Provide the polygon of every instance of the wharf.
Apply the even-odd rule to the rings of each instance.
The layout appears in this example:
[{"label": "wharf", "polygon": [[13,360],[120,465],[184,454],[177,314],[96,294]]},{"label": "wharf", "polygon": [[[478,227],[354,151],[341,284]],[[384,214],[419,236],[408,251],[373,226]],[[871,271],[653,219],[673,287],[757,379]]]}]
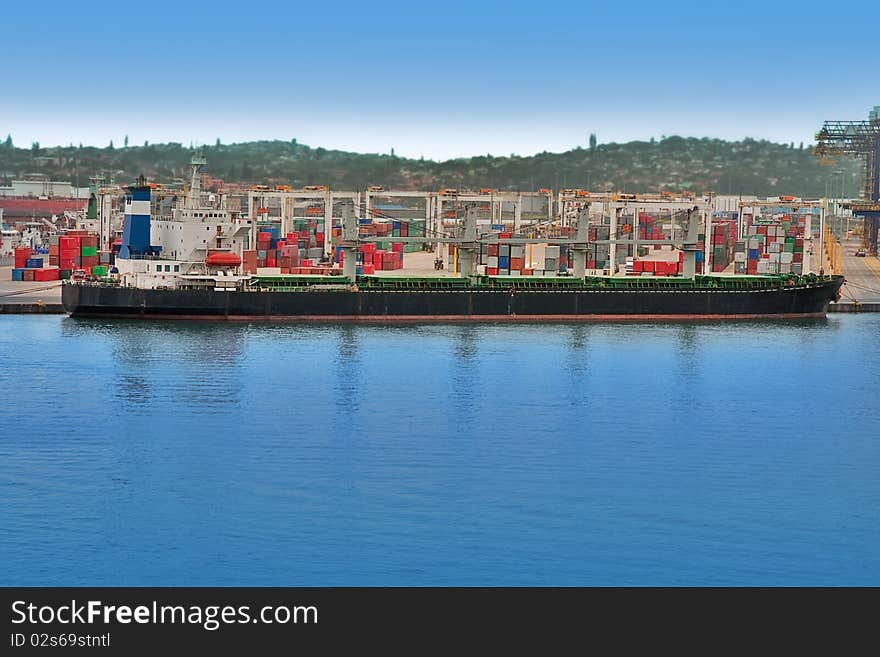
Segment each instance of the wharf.
[{"label": "wharf", "polygon": [[61,282],[42,282],[36,283],[11,281],[11,267],[0,267],[0,314],[63,314],[64,312],[61,302]]},{"label": "wharf", "polygon": [[850,239],[842,243],[843,251],[842,266],[846,282],[841,291],[842,295],[839,302],[830,304],[828,313],[859,313],[880,312],[880,258],[874,256],[856,257],[855,253],[861,246],[861,241],[857,239]]}]

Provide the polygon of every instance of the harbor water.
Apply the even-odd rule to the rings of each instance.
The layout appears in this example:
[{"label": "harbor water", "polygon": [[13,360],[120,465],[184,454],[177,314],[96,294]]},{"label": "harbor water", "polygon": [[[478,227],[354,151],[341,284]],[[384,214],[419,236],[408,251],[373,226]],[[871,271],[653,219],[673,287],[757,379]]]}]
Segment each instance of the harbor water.
[{"label": "harbor water", "polygon": [[0,316],[0,580],[12,585],[880,585],[880,316],[834,315],[824,320],[679,324],[348,326],[95,321],[53,316]]}]

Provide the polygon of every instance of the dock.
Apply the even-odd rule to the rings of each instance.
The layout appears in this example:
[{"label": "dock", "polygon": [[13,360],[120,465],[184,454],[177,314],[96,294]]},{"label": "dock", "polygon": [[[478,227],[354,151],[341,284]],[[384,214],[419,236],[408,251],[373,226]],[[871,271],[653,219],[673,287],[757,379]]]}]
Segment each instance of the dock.
[{"label": "dock", "polygon": [[861,239],[850,239],[842,242],[843,249],[842,266],[846,282],[842,290],[841,299],[836,303],[832,303],[828,309],[828,313],[869,313],[880,312],[880,258],[873,256],[858,257],[854,254],[861,246]]},{"label": "dock", "polygon": [[50,282],[26,283],[11,281],[11,267],[0,267],[0,314],[63,314],[64,312],[61,302],[61,283],[57,281]]}]

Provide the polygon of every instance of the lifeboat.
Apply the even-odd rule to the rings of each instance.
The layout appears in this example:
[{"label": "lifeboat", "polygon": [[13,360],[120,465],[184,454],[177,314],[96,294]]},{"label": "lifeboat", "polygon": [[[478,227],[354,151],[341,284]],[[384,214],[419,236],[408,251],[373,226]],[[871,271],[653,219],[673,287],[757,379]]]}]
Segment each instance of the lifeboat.
[{"label": "lifeboat", "polygon": [[237,266],[241,264],[241,259],[236,254],[229,252],[214,252],[207,255],[206,264],[209,266]]}]

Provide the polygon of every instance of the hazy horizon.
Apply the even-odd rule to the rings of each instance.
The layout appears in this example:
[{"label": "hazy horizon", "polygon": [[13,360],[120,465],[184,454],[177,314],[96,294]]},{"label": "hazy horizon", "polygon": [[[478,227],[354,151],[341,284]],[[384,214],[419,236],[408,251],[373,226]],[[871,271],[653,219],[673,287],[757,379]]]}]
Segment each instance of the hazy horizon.
[{"label": "hazy horizon", "polygon": [[[827,31],[827,9],[786,0],[770,3],[745,0],[734,7],[716,7],[694,2],[616,5],[560,2],[520,9],[501,3],[445,3],[442,10],[394,2],[367,6],[336,1],[312,7],[253,2],[244,13],[235,3],[215,2],[198,7],[158,0],[148,10],[100,1],[87,10],[54,1],[39,16],[17,7],[6,7],[7,28],[0,49],[6,63],[0,138],[10,132],[17,146],[109,145],[153,143],[233,143],[294,138],[309,146],[363,153],[390,153],[403,157],[442,160],[479,155],[530,155],[587,146],[590,132],[602,143],[655,140],[667,136],[810,143],[825,119],[863,119],[880,100],[878,77],[880,54],[869,41]],[[878,4],[858,1],[847,8],[864,23],[880,18]]]}]

